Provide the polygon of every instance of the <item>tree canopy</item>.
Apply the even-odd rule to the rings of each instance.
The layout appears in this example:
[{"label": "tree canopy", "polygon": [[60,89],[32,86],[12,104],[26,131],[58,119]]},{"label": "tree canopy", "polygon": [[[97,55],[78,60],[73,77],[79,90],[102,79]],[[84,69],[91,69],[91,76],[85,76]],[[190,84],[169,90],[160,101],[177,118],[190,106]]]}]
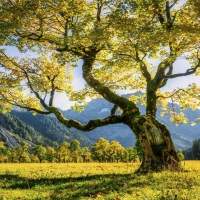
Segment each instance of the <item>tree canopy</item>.
[{"label": "tree canopy", "polygon": [[[198,75],[199,61],[199,32],[198,3],[187,2],[179,7],[179,1],[154,0],[150,1],[90,1],[78,0],[73,2],[64,0],[58,1],[5,1],[1,0],[1,20],[4,44],[18,47],[23,52],[29,50],[38,52],[39,58],[11,58],[1,50],[1,65],[6,72],[1,74],[1,95],[6,109],[11,103],[41,113],[53,112],[46,108],[53,106],[54,97],[56,92],[64,92],[68,94],[71,100],[76,100],[82,103],[87,96],[93,98],[102,96],[122,109],[124,108],[118,95],[113,93],[118,89],[127,89],[143,91],[147,88],[147,92],[140,96],[132,96],[132,103],[138,100],[147,105],[147,110],[155,115],[156,110],[155,105],[145,100],[150,96],[163,104],[163,109],[167,111],[167,103],[169,99],[180,103],[183,108],[190,106],[195,109],[199,106],[198,98],[187,98],[193,96],[198,96],[198,88],[196,84],[190,85],[187,90],[183,89],[163,93],[159,90],[166,84],[169,79],[185,76],[195,73]],[[77,92],[73,92],[71,71],[77,64],[78,59],[82,59],[88,56],[90,57],[93,67],[82,72],[87,84],[84,90]],[[181,72],[177,74],[173,74],[174,62],[183,57],[191,63],[191,68],[185,72]],[[186,122],[181,114],[173,117],[174,122]],[[156,67],[152,59],[161,61]],[[23,93],[29,87],[30,94]],[[95,56],[94,61],[91,56]],[[151,94],[151,90],[156,91]]]}]

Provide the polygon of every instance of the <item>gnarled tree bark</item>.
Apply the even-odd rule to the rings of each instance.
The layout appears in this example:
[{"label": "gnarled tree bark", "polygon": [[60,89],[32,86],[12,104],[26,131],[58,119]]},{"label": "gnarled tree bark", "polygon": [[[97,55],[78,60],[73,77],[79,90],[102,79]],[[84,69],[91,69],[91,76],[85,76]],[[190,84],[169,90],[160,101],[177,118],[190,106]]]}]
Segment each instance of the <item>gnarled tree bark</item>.
[{"label": "gnarled tree bark", "polygon": [[143,158],[142,163],[140,167],[140,171],[143,172],[156,171],[160,171],[168,169],[173,170],[178,170],[180,166],[179,165],[179,160],[172,140],[169,131],[165,125],[157,121],[156,118],[151,115],[142,115],[138,117],[133,119],[131,124],[129,126],[133,131],[138,138],[140,142],[143,152]]}]

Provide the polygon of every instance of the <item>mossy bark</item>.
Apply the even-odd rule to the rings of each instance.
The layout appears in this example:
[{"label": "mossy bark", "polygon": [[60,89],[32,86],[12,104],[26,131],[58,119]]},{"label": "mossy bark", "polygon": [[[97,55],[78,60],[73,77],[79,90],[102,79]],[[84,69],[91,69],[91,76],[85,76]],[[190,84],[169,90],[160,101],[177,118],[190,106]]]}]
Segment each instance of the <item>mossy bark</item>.
[{"label": "mossy bark", "polygon": [[156,118],[151,115],[147,115],[145,116],[141,116],[136,118],[132,120],[131,128],[138,138],[140,142],[143,152],[143,157],[141,165],[139,170],[142,172],[156,171],[160,171],[168,169],[173,170],[178,170],[179,168],[179,160],[172,140],[169,131],[165,125],[157,121]]},{"label": "mossy bark", "polygon": [[156,107],[157,99],[156,92],[157,88],[154,81],[150,80],[152,81],[147,82],[147,98],[146,113],[148,114],[152,114],[150,115],[156,116],[157,106]]}]

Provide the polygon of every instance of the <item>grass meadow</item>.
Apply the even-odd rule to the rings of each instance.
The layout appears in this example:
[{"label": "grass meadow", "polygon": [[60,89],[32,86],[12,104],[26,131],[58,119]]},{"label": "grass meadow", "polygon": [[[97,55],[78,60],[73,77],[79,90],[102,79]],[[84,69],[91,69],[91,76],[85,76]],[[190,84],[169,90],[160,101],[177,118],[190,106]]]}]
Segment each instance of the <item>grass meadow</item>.
[{"label": "grass meadow", "polygon": [[88,199],[126,200],[165,200],[175,199],[186,200],[200,200],[200,161],[186,161],[185,164],[181,163],[185,170],[178,172],[174,172],[166,171],[157,173],[141,174],[135,173],[139,166],[139,163],[66,163],[60,164],[56,163],[8,164],[0,164],[0,200],[25,199],[51,200],[55,199],[69,199],[74,200],[79,199],[83,200]]}]

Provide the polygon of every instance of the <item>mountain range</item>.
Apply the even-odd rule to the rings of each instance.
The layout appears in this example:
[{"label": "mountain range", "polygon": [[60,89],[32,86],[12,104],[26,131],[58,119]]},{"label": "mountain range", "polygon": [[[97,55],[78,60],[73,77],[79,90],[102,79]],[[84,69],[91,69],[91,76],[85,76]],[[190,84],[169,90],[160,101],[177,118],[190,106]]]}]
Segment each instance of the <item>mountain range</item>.
[{"label": "mountain range", "polygon": [[[172,122],[170,120],[170,116],[168,115],[160,116],[161,109],[158,107],[157,116],[158,120],[166,125],[170,131],[172,138],[177,149],[186,149],[192,146],[193,140],[200,138],[200,123],[197,123],[194,127],[189,124],[180,124],[177,126]],[[123,146],[128,147],[135,145],[135,137],[129,127],[123,124],[116,124],[114,125],[110,125],[103,127],[98,128],[89,132],[81,132],[85,135],[93,140],[97,140],[100,136],[108,140],[116,140],[120,142]],[[84,107],[84,111],[80,113],[70,109],[62,112],[64,116],[70,119],[75,119],[85,124],[91,119],[100,118],[104,118],[111,114],[109,113],[113,107],[111,103],[102,98],[98,98],[100,99],[95,99],[89,102],[87,106]],[[190,109],[184,111],[185,116],[192,120],[196,121],[196,118],[200,117],[200,110],[193,111]],[[138,104],[139,110],[140,108],[141,113],[145,114],[145,107]],[[176,103],[176,111],[180,111],[179,107]],[[168,107],[172,107],[172,104],[169,103]],[[124,96],[127,97],[131,95],[129,94]]]},{"label": "mountain range", "polygon": [[[117,140],[125,147],[129,147],[135,145],[135,137],[133,133],[127,125],[121,124],[110,125],[103,127],[98,128],[89,132],[82,132],[72,128],[72,129],[67,128],[56,119],[53,115],[49,116],[39,114],[34,116],[29,112],[23,112],[19,109],[14,109],[11,113],[5,114],[0,114],[0,125],[9,131],[16,134],[21,137],[36,144],[40,144],[45,146],[54,146],[58,143],[59,144],[64,141],[70,142],[74,139],[80,140],[81,146],[86,146],[91,147],[94,143],[99,137],[103,137],[109,141],[113,140]],[[194,140],[200,138],[200,123],[197,123],[194,127],[189,124],[181,124],[177,126],[170,121],[170,116],[168,115],[160,116],[161,109],[158,107],[158,112],[157,119],[166,125],[170,131],[172,138],[177,149],[186,149],[191,147]],[[64,116],[70,119],[75,119],[79,121],[85,125],[89,120],[97,118],[104,118],[109,115],[113,105],[104,99],[99,98],[91,101],[84,107],[84,111],[80,113],[71,109],[62,112]],[[193,111],[190,109],[184,111],[185,116],[194,121],[200,116],[200,110]],[[145,107],[138,104],[141,113],[145,114]],[[178,105],[176,105],[176,110],[179,111],[180,109]],[[0,140],[4,136],[0,135]],[[128,94],[124,97],[127,97],[131,94]],[[172,106],[170,103],[168,107]],[[1,134],[1,128],[0,131]]]}]

